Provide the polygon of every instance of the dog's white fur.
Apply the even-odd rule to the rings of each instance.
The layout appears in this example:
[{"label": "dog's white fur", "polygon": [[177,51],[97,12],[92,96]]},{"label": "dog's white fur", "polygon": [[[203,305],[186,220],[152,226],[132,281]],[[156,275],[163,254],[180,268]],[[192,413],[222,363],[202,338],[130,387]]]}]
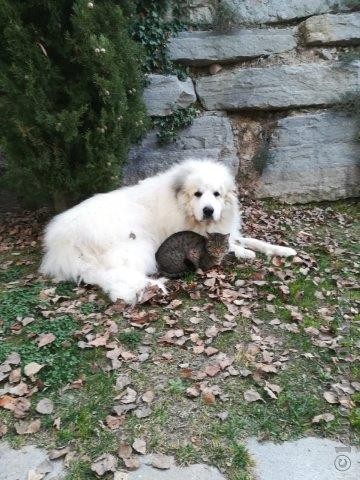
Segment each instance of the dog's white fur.
[{"label": "dog's white fur", "polygon": [[[44,240],[45,254],[41,267],[41,272],[63,280],[82,281],[100,286],[110,297],[112,301],[120,299],[134,304],[148,284],[157,284],[164,289],[162,280],[154,280],[148,277],[156,272],[155,252],[163,241],[173,233],[184,230],[192,230],[201,234],[208,232],[230,233],[230,241],[231,249],[238,258],[254,258],[254,250],[270,255],[290,256],[296,253],[293,249],[269,244],[261,241],[240,236],[240,215],[234,179],[227,168],[221,164],[206,160],[189,160],[160,174],[143,181],[134,186],[126,187],[107,193],[97,195],[55,217],[47,227]],[[203,207],[210,207],[214,209],[213,218],[209,220],[203,218]],[[195,196],[195,192],[201,192],[201,197]]]}]

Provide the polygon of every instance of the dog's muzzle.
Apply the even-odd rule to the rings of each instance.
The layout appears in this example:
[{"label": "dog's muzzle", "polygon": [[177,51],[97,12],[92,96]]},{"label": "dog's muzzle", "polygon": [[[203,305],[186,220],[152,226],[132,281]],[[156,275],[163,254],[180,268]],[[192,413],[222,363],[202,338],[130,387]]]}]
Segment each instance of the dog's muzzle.
[{"label": "dog's muzzle", "polygon": [[206,207],[203,208],[203,218],[206,219],[211,219],[213,215],[214,211],[214,208],[206,206]]}]

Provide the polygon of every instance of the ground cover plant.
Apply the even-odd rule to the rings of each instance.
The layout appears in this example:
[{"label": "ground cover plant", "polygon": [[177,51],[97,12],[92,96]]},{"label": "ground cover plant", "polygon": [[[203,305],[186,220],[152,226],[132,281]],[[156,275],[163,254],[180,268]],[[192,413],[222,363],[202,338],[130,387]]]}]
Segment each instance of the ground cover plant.
[{"label": "ground cover plant", "polygon": [[135,469],[138,465],[138,456],[148,452],[166,455],[159,459],[166,464],[167,455],[174,455],[180,465],[201,461],[217,466],[231,480],[252,479],[252,463],[244,444],[246,437],[255,436],[260,439],[284,440],[308,435],[325,436],[358,445],[360,441],[360,391],[359,242],[360,230],[358,205],[353,201],[305,206],[280,206],[271,202],[255,202],[244,198],[244,224],[247,235],[295,247],[299,253],[292,259],[258,257],[254,262],[239,262],[230,257],[223,266],[201,275],[189,274],[184,280],[171,282],[169,296],[164,298],[149,290],[146,302],[131,309],[120,302],[113,304],[96,288],[64,282],[56,283],[37,274],[41,253],[41,233],[49,216],[46,211],[3,216],[0,228],[0,436],[16,448],[28,442],[49,448],[51,458],[63,457],[68,469],[67,480],[113,478],[113,470]]}]

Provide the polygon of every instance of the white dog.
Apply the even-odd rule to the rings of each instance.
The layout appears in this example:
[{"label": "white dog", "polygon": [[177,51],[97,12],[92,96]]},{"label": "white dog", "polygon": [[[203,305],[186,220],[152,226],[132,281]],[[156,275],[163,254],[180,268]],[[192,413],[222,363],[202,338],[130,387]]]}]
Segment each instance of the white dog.
[{"label": "white dog", "polygon": [[192,230],[201,234],[208,232],[230,233],[231,250],[239,258],[254,258],[254,250],[270,255],[291,256],[296,253],[293,249],[269,244],[261,241],[240,236],[240,215],[234,178],[224,165],[206,160],[189,160],[153,177],[147,179],[134,186],[126,187],[104,194],[98,194],[57,216],[48,225],[45,236],[45,254],[41,267],[41,272],[63,280],[81,281],[97,285],[109,294],[111,301],[121,299],[129,303],[135,303],[147,285],[156,284],[164,290],[163,281],[148,278],[157,271],[155,253],[162,242],[173,233],[184,230]]}]

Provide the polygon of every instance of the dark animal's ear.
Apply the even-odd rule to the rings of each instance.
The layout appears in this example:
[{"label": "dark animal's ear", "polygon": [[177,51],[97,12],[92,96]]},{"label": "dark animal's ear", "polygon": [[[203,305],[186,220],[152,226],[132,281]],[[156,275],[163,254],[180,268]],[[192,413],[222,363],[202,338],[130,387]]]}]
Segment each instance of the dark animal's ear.
[{"label": "dark animal's ear", "polygon": [[225,239],[228,241],[230,237],[230,233],[229,233],[225,235]]}]

